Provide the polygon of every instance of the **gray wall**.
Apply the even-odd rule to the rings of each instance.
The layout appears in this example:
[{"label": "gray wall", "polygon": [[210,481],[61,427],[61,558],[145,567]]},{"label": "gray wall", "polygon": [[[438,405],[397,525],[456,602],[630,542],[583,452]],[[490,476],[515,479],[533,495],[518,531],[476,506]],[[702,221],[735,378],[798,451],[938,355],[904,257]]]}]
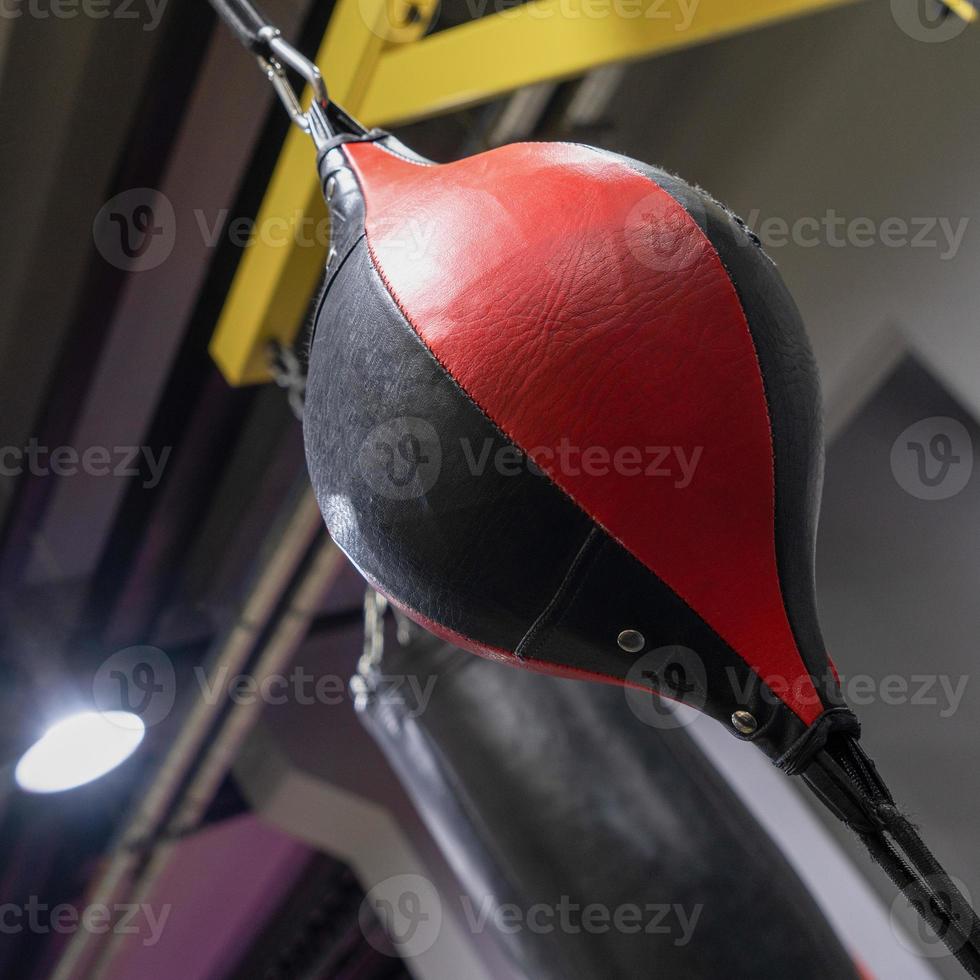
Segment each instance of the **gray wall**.
[{"label": "gray wall", "polygon": [[[891,465],[893,444],[909,425],[933,417],[954,418],[965,424],[974,449],[980,445],[980,428],[920,365],[908,359],[832,445],[828,455],[818,563],[820,610],[828,645],[852,702],[864,725],[863,743],[939,858],[980,900],[980,840],[977,815],[980,804],[980,767],[976,764],[980,723],[980,680],[975,671],[980,655],[980,499],[980,476],[975,470],[963,490],[944,500],[924,500],[898,483]],[[947,958],[934,964],[952,977],[959,974]],[[882,876],[869,869],[872,882],[890,895]],[[859,846],[851,846],[861,865],[869,866]],[[957,468],[968,466],[967,452],[961,451]],[[929,472],[939,475],[934,461]],[[957,479],[952,468],[947,479]]]},{"label": "gray wall", "polygon": [[[980,898],[979,768],[980,678],[973,676],[980,654],[980,476],[949,500],[923,500],[902,488],[892,472],[891,448],[908,424],[934,416],[951,416],[969,427],[974,447],[980,446],[980,328],[980,29],[969,29],[942,43],[922,40],[936,33],[903,30],[893,14],[915,4],[880,1],[818,15],[631,67],[611,111],[614,124],[602,144],[674,171],[702,185],[757,227],[801,307],[821,367],[827,420],[831,435],[818,555],[818,593],[827,644],[852,694],[871,703],[859,705],[866,746],[942,861]],[[823,230],[821,244],[776,243],[767,219],[823,221],[835,213],[851,225],[850,243],[837,247]],[[885,243],[882,232],[905,225],[913,236],[924,226],[917,218],[935,222],[923,245]],[[858,846],[846,840],[855,862],[890,905],[892,891]],[[967,688],[955,713],[939,681],[912,680],[927,673]],[[942,975],[959,976],[961,972],[949,957],[929,961]],[[964,231],[958,247],[952,249],[938,223]],[[864,246],[859,219],[870,219],[874,244]],[[890,675],[902,677],[882,699],[882,680]],[[802,229],[808,242],[814,235],[812,221]]]},{"label": "gray wall", "polygon": [[[966,218],[965,236],[953,259],[940,259],[946,248],[772,244],[768,245],[804,313],[822,371],[829,409],[832,413],[879,357],[881,332],[897,326],[960,397],[980,414],[980,345],[977,341],[980,299],[980,28],[974,27],[945,42],[931,43],[908,36],[891,13],[918,0],[878,0],[804,18],[631,67],[611,111],[614,125],[603,144],[649,162],[660,164],[703,186],[745,218],[757,212],[757,226],[767,219],[823,219],[831,209],[848,220],[871,219],[880,233],[885,219],[947,218],[955,229]],[[855,360],[871,360],[855,377]],[[944,241],[938,229],[929,238]]]}]

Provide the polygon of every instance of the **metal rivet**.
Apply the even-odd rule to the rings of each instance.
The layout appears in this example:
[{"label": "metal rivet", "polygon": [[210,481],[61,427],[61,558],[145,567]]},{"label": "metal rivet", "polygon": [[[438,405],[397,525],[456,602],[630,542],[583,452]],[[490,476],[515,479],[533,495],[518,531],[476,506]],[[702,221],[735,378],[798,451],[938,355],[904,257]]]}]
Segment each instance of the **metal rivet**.
[{"label": "metal rivet", "polygon": [[336,180],[334,177],[330,177],[327,181],[325,191],[325,197],[328,202],[332,200],[336,189]]},{"label": "metal rivet", "polygon": [[642,633],[633,629],[625,629],[618,635],[617,642],[620,648],[626,652],[631,653],[639,653],[645,647],[645,639]]},{"label": "metal rivet", "polygon": [[736,731],[745,735],[749,735],[755,732],[758,727],[758,723],[756,719],[749,711],[739,710],[733,713],[731,717],[732,724]]}]

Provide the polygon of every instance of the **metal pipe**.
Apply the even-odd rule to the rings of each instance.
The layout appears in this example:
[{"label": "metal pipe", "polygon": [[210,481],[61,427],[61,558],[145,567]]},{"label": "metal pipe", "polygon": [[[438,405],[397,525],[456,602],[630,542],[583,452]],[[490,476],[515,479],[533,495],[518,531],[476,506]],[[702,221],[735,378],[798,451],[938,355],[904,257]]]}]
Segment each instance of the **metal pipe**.
[{"label": "metal pipe", "polygon": [[[154,887],[168,865],[180,839],[197,827],[264,707],[259,698],[233,707],[222,721],[220,730],[211,741],[190,782],[182,792],[173,815],[151,852],[149,860],[134,884],[126,901],[135,905],[149,901]],[[274,628],[250,674],[257,685],[279,674],[287,667],[309,631],[310,625],[323,606],[323,600],[342,562],[342,553],[325,534],[317,545],[308,567],[302,572],[285,609],[276,616]],[[91,980],[102,980],[108,975],[112,962],[126,939],[123,934],[111,934],[109,942],[88,973]]]},{"label": "metal pipe", "polygon": [[[311,490],[306,487],[270,534],[256,576],[241,605],[238,615],[216,644],[209,662],[209,686],[212,690],[221,677],[243,673],[264,630],[318,535],[323,535],[322,518]],[[173,808],[179,791],[220,715],[227,709],[227,699],[206,700],[202,691],[148,789],[109,852],[107,868],[89,891],[87,902],[113,908],[120,900],[120,893],[128,891],[132,880],[144,858],[147,843],[156,838]],[[67,945],[51,975],[51,980],[73,980],[83,968],[97,935],[89,930],[78,930]]]}]

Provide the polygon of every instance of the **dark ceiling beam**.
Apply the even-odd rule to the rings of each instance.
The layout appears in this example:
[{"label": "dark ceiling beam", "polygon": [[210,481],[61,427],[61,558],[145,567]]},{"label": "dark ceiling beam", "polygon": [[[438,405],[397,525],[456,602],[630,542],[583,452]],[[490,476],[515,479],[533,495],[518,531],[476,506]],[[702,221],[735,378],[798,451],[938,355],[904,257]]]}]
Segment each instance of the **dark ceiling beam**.
[{"label": "dark ceiling beam", "polygon": [[[155,399],[136,438],[158,458],[170,454],[161,481],[151,489],[134,480],[119,488],[105,533],[94,574],[84,625],[88,635],[112,646],[144,640],[177,588],[201,533],[213,522],[213,515],[231,507],[251,504],[260,477],[270,460],[252,458],[253,468],[231,489],[223,477],[251,415],[254,391],[228,388],[207,353],[208,340],[241,257],[247,247],[235,236],[225,234],[206,247],[198,235],[189,245],[199,253],[194,293],[181,311],[180,332],[172,338],[164,373],[146,364],[146,384],[155,387]],[[181,200],[196,201],[211,222],[224,207],[227,222],[254,217],[290,121],[277,102],[272,109],[272,91],[252,60],[228,35],[217,36],[204,73],[213,78],[188,116],[188,128],[210,123],[186,148],[199,168],[202,155],[209,161],[209,174],[221,178],[202,187],[195,195],[179,187]],[[319,38],[329,13],[329,4],[314,4],[306,23],[297,33],[303,38]],[[290,18],[280,21],[288,31],[300,11],[293,7]],[[274,428],[283,420],[275,411],[266,422]],[[185,181],[198,181],[194,170],[185,168]],[[302,455],[296,455],[294,477],[302,469]],[[188,205],[185,224],[198,221]],[[181,288],[179,280],[169,285],[169,293]],[[242,98],[242,89],[254,95]]]},{"label": "dark ceiling beam", "polygon": [[[37,429],[78,300],[92,263],[92,218],[105,201],[138,108],[145,81],[167,32],[163,25],[151,31],[142,19],[73,17],[53,19],[26,14],[5,22],[7,37],[0,88],[0,173],[0,209],[8,238],[0,274],[0,386],[4,393],[4,411],[0,420],[0,445],[22,447]],[[13,494],[15,477],[0,477],[0,521],[7,514]],[[89,322],[92,346],[97,346],[100,323]],[[171,19],[179,3],[166,6]]]}]

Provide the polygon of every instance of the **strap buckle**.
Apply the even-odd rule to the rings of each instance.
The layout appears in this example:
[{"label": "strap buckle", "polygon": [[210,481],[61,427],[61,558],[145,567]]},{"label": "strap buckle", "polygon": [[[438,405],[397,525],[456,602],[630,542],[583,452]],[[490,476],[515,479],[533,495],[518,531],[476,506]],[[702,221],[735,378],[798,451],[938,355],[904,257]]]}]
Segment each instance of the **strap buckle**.
[{"label": "strap buckle", "polygon": [[[283,39],[279,30],[271,26],[266,26],[259,29],[258,36],[269,54],[256,56],[260,67],[270,81],[294,124],[311,136],[319,149],[332,134],[325,115],[329,100],[326,85],[318,67],[295,48]],[[312,88],[313,96],[309,109],[304,110],[297,94],[290,83],[285,68],[290,67]]]}]

